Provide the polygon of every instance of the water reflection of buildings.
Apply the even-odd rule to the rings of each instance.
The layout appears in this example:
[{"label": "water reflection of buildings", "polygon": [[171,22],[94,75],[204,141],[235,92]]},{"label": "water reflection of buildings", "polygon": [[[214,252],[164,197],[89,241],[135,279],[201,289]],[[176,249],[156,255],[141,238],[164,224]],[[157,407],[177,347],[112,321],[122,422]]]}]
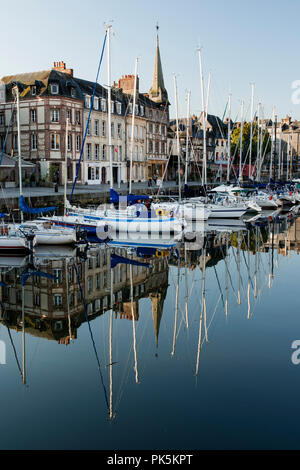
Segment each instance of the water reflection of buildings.
[{"label": "water reflection of buildings", "polygon": [[[56,276],[56,280],[35,276],[28,278],[24,290],[24,301],[26,333],[67,344],[73,339],[77,338],[77,331],[81,324],[86,321],[83,304],[76,274],[76,268],[84,296],[89,320],[97,317],[110,309],[111,278],[110,249],[105,247],[89,250],[86,260],[65,257],[60,259],[48,259],[46,263],[39,266],[42,271]],[[154,257],[148,260],[150,267],[142,266],[133,266],[133,310],[137,321],[139,317],[139,299],[147,297],[151,299],[154,328],[157,337],[165,297],[168,285],[168,264],[167,257],[158,258]],[[5,311],[6,323],[9,327],[18,331],[22,330],[22,295],[21,272],[14,269],[0,275],[1,281],[7,285],[0,287],[0,296],[3,306],[2,318]],[[118,264],[113,270],[113,291],[115,302],[113,308],[116,318],[131,320],[130,275],[129,265],[123,264]],[[114,253],[128,258],[127,250],[123,249],[113,249]]]}]

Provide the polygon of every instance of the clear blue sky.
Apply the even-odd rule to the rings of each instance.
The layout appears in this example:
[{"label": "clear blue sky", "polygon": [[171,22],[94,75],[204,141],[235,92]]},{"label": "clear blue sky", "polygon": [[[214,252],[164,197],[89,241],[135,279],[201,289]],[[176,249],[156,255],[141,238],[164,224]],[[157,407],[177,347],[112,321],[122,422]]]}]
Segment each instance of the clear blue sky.
[{"label": "clear blue sky", "polygon": [[[148,91],[151,85],[153,69],[155,44],[155,25],[158,20],[160,27],[160,45],[165,84],[168,91],[170,102],[174,103],[173,73],[177,75],[180,115],[186,115],[186,91],[191,89],[191,111],[199,115],[201,101],[198,58],[196,50],[198,45],[202,46],[204,73],[207,84],[208,71],[212,71],[211,94],[209,112],[222,116],[225,108],[228,92],[232,92],[233,118],[238,114],[241,99],[245,100],[248,116],[251,90],[250,83],[255,82],[255,104],[258,99],[265,104],[265,115],[271,115],[272,106],[276,106],[276,112],[280,118],[288,113],[295,119],[300,119],[300,105],[293,104],[291,98],[293,81],[300,80],[300,36],[299,32],[300,2],[296,0],[252,0],[246,3],[239,0],[184,0],[108,0],[54,0],[47,2],[32,0],[12,2],[1,2],[1,48],[0,77],[9,74],[49,69],[54,61],[64,60],[77,77],[94,80],[105,30],[104,23],[113,20],[114,35],[112,39],[112,80],[116,80],[123,74],[133,73],[135,57],[140,56],[139,73],[141,91]],[[103,67],[100,82],[106,84],[106,68]],[[175,116],[174,106],[170,107],[170,115]]]}]

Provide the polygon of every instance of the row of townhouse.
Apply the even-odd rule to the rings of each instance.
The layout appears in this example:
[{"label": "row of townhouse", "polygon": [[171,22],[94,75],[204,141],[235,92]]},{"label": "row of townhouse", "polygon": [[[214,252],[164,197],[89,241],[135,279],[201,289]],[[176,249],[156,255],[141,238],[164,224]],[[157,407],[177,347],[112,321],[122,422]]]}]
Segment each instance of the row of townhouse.
[{"label": "row of townhouse", "polygon": [[[83,293],[88,316],[92,319],[109,311],[111,304],[110,294],[112,285],[114,296],[114,303],[113,307],[116,318],[132,320],[130,290],[131,274],[129,265],[120,263],[113,268],[113,276],[111,280],[111,252],[107,248],[101,247],[89,252],[87,259],[77,259],[76,264],[71,256],[49,259],[43,268],[44,272],[55,276],[55,280],[45,277],[33,276],[29,277],[24,288],[24,303],[22,307],[22,291],[21,279],[17,274],[18,270],[13,270],[0,274],[1,281],[6,283],[0,289],[0,299],[7,314],[7,326],[14,328],[21,328],[22,322],[22,308],[24,308],[26,321],[26,332],[35,335],[43,336],[48,339],[64,340],[77,339],[77,330],[86,319],[79,282]],[[156,338],[158,338],[160,320],[163,312],[163,305],[168,285],[168,258],[157,256],[150,259],[150,268],[143,266],[132,266],[133,294],[133,308],[135,319],[139,320],[139,300],[143,298],[151,298],[151,308]],[[127,251],[121,248],[115,250],[116,254],[125,256]],[[0,313],[0,321],[4,320]]]},{"label": "row of townhouse", "polygon": [[[163,175],[167,160],[167,129],[169,121],[169,107],[168,96],[164,86],[157,36],[154,72],[152,86],[149,93],[140,93],[138,76],[137,80],[136,103],[133,114],[134,75],[125,75],[110,88],[110,95],[107,88],[97,84],[93,100],[94,83],[74,76],[73,69],[67,69],[65,62],[55,62],[50,70],[12,75],[3,77],[0,82],[0,149],[9,155],[18,156],[18,139],[17,118],[14,88],[18,87],[20,100],[21,157],[36,164],[35,177],[37,181],[44,180],[63,182],[66,170],[68,182],[72,182],[78,171],[78,181],[83,184],[102,184],[111,182],[110,152],[112,157],[112,176],[114,184],[128,181],[131,154],[133,163],[132,181],[144,181],[155,176],[159,177]],[[111,105],[111,146],[109,149],[108,108],[109,94]],[[132,118],[135,113],[133,142],[131,143]],[[77,165],[81,157],[81,164]]]}]

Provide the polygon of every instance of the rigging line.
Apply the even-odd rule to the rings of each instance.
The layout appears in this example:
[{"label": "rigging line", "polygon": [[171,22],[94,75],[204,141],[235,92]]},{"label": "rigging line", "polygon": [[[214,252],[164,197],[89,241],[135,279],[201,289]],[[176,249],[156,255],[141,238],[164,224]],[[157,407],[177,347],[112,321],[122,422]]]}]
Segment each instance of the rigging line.
[{"label": "rigging line", "polygon": [[104,391],[105,399],[107,407],[108,411],[109,410],[109,406],[108,401],[107,394],[105,386],[103,379],[100,362],[96,348],[96,347],[93,336],[87,312],[87,308],[82,288],[76,263],[74,261],[74,266],[76,277],[80,292],[81,298],[83,305],[84,309],[84,313],[88,326],[90,334],[92,341],[93,347],[98,365],[99,370],[102,384]]},{"label": "rigging line", "polygon": [[[217,311],[218,306],[221,299],[221,293],[218,300],[219,301],[217,301],[215,309],[212,315],[209,323],[207,327],[207,329],[208,331],[210,327]],[[204,336],[201,346],[202,347],[205,341],[205,337]]]},{"label": "rigging line", "polygon": [[5,309],[1,301],[0,302],[1,314],[5,325],[7,329],[11,344],[13,348],[14,353],[17,364],[21,376],[23,379],[23,374],[20,365],[17,355],[16,349],[12,338],[10,330],[7,323],[7,318]]},{"label": "rigging line", "polygon": [[214,267],[213,265],[214,270],[218,285],[220,292],[221,297],[222,299],[223,307],[225,307],[224,299],[223,294],[219,280],[218,275],[216,269],[215,265]]},{"label": "rigging line", "polygon": [[220,248],[222,253],[226,268],[229,278],[231,285],[231,286],[236,297],[237,299],[237,294],[234,287],[231,276],[229,269],[228,269],[226,257],[224,255],[223,249],[221,245],[220,244]]},{"label": "rigging line", "polygon": [[71,193],[70,198],[70,204],[72,201],[73,194],[75,187],[78,178],[81,161],[83,153],[84,146],[87,134],[90,118],[91,113],[93,105],[98,80],[100,69],[102,63],[105,46],[107,37],[107,31],[106,31],[104,39],[100,58],[97,71],[96,80],[94,84],[93,92],[91,100],[89,112],[87,121],[83,140],[80,153],[79,160],[77,165],[75,178],[73,184]]},{"label": "rigging line", "polygon": [[[244,286],[243,279],[240,273],[240,279],[242,288],[245,296],[246,296],[246,292]],[[237,267],[238,266],[237,259],[236,255],[234,250],[233,249],[234,258],[236,262]]]}]

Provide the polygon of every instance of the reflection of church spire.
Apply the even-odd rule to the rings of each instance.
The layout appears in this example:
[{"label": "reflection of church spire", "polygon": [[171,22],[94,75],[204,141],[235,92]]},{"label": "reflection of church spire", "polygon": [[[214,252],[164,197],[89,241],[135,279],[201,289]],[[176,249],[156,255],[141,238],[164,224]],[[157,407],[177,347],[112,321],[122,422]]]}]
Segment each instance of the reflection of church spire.
[{"label": "reflection of church spire", "polygon": [[167,291],[167,287],[163,287],[159,289],[155,293],[151,293],[149,296],[151,300],[152,306],[152,315],[155,335],[156,341],[156,347],[158,347],[158,340],[161,318],[162,318],[164,302],[166,297]]},{"label": "reflection of church spire", "polygon": [[164,85],[163,75],[160,55],[159,44],[158,30],[159,28],[157,24],[156,29],[157,29],[156,42],[156,47],[155,60],[153,77],[152,84],[151,88],[149,92],[149,98],[157,103],[166,103],[168,100],[168,95]]}]

